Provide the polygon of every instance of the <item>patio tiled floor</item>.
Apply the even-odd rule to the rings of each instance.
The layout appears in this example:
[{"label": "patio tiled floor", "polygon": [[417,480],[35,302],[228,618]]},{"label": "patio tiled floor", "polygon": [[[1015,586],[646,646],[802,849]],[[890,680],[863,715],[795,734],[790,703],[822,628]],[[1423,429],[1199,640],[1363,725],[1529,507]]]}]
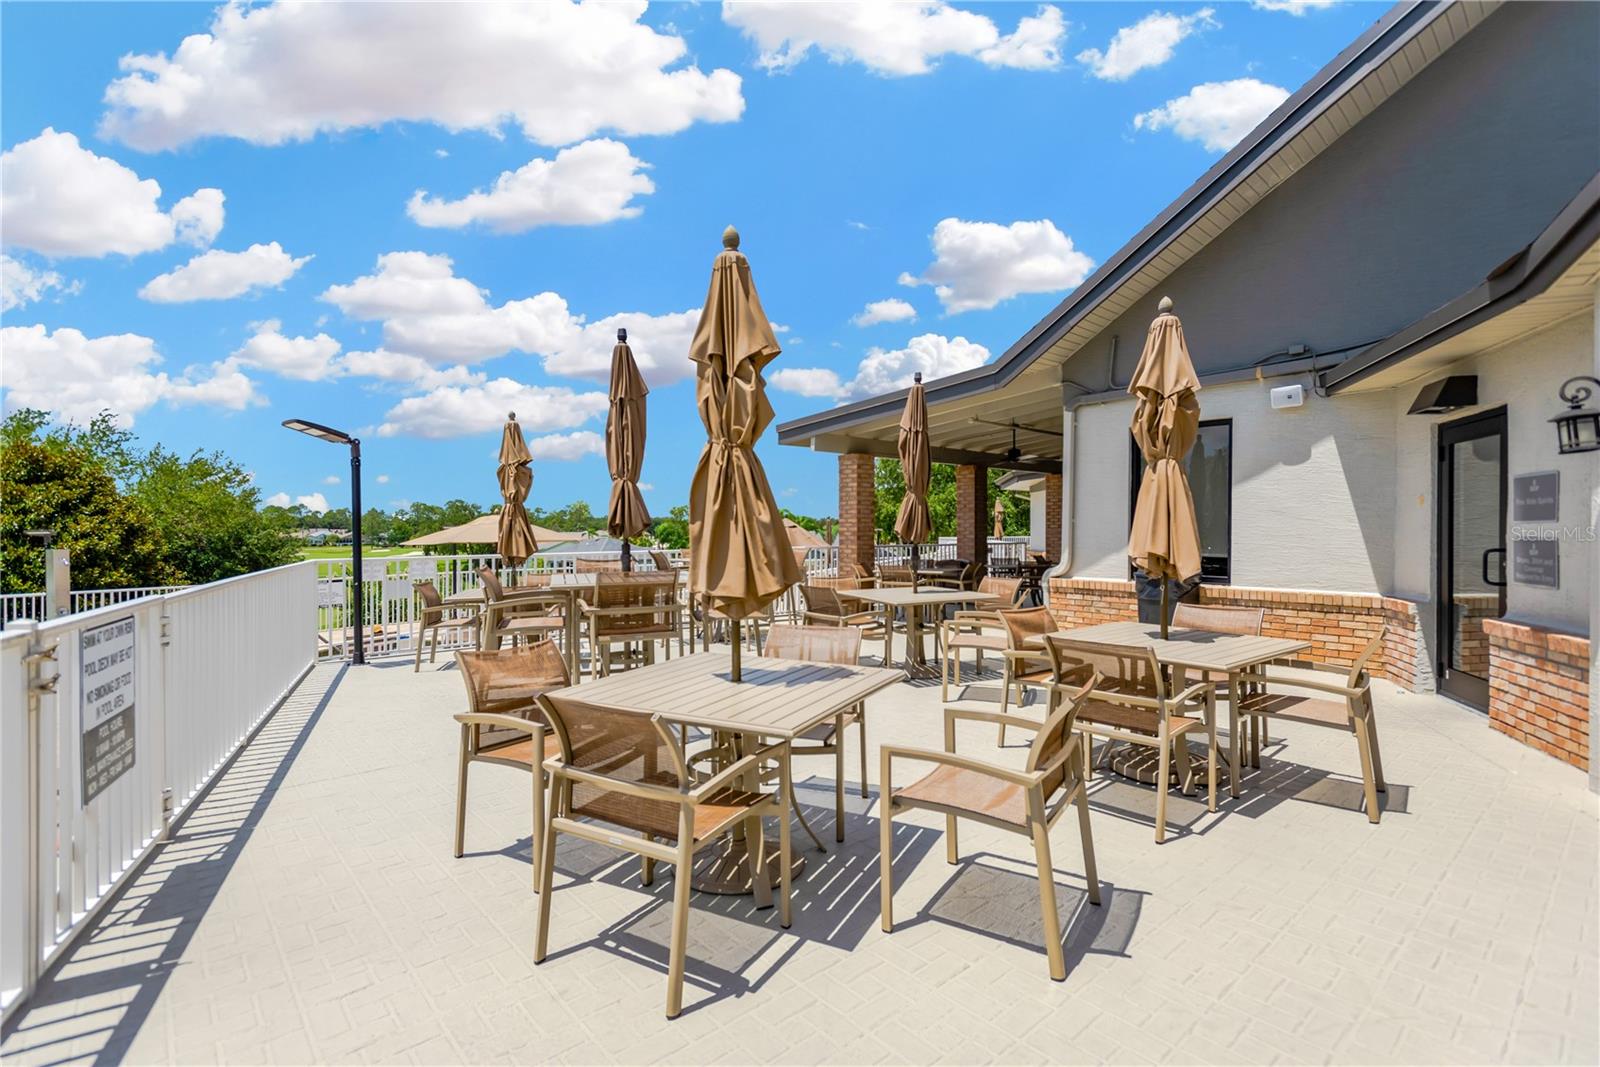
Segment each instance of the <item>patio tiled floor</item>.
[{"label": "patio tiled floor", "polygon": [[[318,667],[160,855],[10,1027],[0,1051],[8,1063],[111,1062],[1023,1062],[1128,1061],[1597,1062],[1597,806],[1580,773],[1491,732],[1480,718],[1444,700],[1381,688],[1379,708],[1391,807],[1377,828],[1358,813],[1354,746],[1343,736],[1288,726],[1243,798],[1208,816],[1201,804],[1175,797],[1168,816],[1181,826],[1163,847],[1152,843],[1150,790],[1103,779],[1095,784],[1093,820],[1105,906],[1086,906],[1073,819],[1052,835],[1071,971],[1065,984],[1048,981],[1027,842],[964,823],[960,867],[943,863],[942,820],[914,814],[897,823],[897,932],[878,930],[876,801],[852,798],[846,848],[810,857],[790,932],[742,898],[695,897],[685,1015],[670,1024],[662,1016],[670,873],[643,890],[635,861],[568,841],[560,849],[549,961],[533,967],[526,775],[491,767],[475,768],[466,858],[449,855],[459,680],[450,668],[413,675],[407,661],[353,670]],[[871,741],[940,745],[939,690],[904,685],[872,702]],[[825,839],[831,835],[831,758],[797,766]],[[974,727],[959,736],[965,752],[994,752],[993,731]]]}]

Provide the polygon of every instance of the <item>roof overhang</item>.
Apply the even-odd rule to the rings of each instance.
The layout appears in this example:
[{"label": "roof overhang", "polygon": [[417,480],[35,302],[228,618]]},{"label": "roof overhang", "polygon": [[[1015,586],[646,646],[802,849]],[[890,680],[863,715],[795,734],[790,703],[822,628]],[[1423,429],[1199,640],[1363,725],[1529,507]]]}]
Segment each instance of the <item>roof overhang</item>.
[{"label": "roof overhang", "polygon": [[[1010,420],[1060,430],[1063,365],[1125,311],[1402,86],[1497,8],[1499,0],[1441,3],[1436,0],[1415,0],[1396,5],[1296,92],[992,364],[925,384],[932,441],[991,465],[1030,470],[1026,464],[1005,463]],[[825,451],[893,454],[892,441],[907,390],[901,389],[778,425],[778,441]],[[1060,445],[1042,440],[1017,442],[1024,451],[1059,464]],[[1001,425],[978,433],[973,418]]]},{"label": "roof overhang", "polygon": [[1595,280],[1600,274],[1600,174],[1596,174],[1543,232],[1525,248],[1496,268],[1482,283],[1433,312],[1318,375],[1319,385],[1330,394],[1357,389],[1389,388],[1415,380],[1468,355],[1506,343],[1594,305]]}]

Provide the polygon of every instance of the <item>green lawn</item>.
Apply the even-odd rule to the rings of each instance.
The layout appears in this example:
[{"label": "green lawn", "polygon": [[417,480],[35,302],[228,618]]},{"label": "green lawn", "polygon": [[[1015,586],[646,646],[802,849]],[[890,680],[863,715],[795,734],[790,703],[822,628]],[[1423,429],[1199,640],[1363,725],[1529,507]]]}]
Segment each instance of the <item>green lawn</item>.
[{"label": "green lawn", "polygon": [[[301,549],[300,557],[302,560],[323,559],[349,559],[352,554],[351,546],[306,546]],[[373,559],[414,554],[419,553],[417,549],[399,547],[383,548],[363,545],[362,553],[364,559]]]}]

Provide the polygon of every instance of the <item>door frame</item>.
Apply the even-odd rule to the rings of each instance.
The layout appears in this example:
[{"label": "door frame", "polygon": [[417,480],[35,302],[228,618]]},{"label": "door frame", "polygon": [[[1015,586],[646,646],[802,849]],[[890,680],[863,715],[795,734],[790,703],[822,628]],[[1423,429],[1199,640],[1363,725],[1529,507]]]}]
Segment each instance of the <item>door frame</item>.
[{"label": "door frame", "polygon": [[[1507,408],[1501,407],[1437,425],[1435,469],[1435,542],[1437,551],[1436,586],[1436,630],[1437,638],[1436,679],[1439,691],[1481,711],[1487,712],[1489,698],[1488,679],[1450,669],[1450,652],[1453,641],[1451,610],[1455,568],[1451,523],[1454,494],[1454,473],[1450,463],[1450,451],[1455,445],[1498,434],[1501,444],[1499,498],[1502,574],[1508,573],[1504,556],[1509,497],[1509,480]],[[1504,615],[1506,594],[1504,582],[1500,588],[1500,616]]]}]

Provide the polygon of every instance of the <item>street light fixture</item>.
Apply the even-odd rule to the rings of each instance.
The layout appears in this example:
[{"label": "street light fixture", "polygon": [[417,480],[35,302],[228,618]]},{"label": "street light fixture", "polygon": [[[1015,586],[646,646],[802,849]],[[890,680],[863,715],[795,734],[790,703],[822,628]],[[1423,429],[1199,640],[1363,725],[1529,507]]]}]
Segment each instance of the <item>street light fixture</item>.
[{"label": "street light fixture", "polygon": [[352,563],[355,574],[355,590],[353,620],[353,664],[364,665],[364,591],[361,549],[362,545],[361,516],[360,439],[321,424],[298,419],[288,419],[281,422],[284,427],[330,443],[349,446],[350,452],[351,484]]}]

